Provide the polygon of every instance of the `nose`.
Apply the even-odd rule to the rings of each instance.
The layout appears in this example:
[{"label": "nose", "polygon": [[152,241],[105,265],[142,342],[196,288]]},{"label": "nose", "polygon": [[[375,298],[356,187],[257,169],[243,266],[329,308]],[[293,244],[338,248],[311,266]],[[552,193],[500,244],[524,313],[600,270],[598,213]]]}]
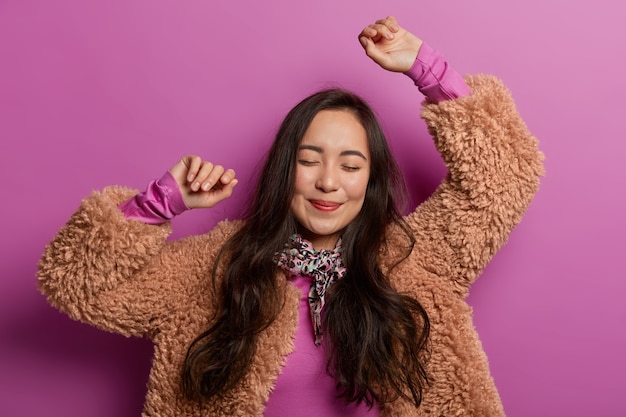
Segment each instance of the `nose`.
[{"label": "nose", "polygon": [[331,167],[326,166],[321,168],[316,183],[316,188],[323,191],[327,193],[335,191],[339,188],[339,183],[338,172]]}]

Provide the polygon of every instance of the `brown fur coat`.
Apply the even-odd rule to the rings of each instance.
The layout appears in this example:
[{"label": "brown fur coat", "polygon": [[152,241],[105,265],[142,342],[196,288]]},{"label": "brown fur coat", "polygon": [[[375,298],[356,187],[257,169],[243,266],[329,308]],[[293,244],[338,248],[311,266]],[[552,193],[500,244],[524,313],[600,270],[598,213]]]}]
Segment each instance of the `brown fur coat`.
[{"label": "brown fur coat", "polygon": [[[430,356],[427,367],[430,382],[419,410],[400,399],[381,408],[381,416],[500,416],[505,413],[489,370],[487,360],[472,322],[471,309],[465,301],[469,287],[518,223],[538,188],[543,158],[536,141],[520,118],[508,90],[493,76],[467,77],[472,96],[435,104],[425,103],[422,115],[449,170],[448,176],[430,198],[406,218],[417,240],[414,252],[389,277],[395,288],[418,297],[431,319]],[[189,343],[204,329],[215,308],[210,273],[217,251],[240,223],[224,221],[207,234],[166,242],[170,229],[169,224],[155,226],[125,219],[117,206],[136,192],[120,187],[109,187],[88,197],[45,250],[38,271],[40,289],[53,305],[74,318],[116,333],[151,337],[155,347],[143,416],[260,416],[286,356],[292,351],[297,321],[299,290],[288,283],[282,273],[276,277],[286,296],[286,302],[276,321],[259,336],[257,353],[249,373],[235,389],[202,406],[186,401],[181,394],[181,368]],[[390,230],[387,252],[381,255],[382,265],[397,252],[397,238]]]}]

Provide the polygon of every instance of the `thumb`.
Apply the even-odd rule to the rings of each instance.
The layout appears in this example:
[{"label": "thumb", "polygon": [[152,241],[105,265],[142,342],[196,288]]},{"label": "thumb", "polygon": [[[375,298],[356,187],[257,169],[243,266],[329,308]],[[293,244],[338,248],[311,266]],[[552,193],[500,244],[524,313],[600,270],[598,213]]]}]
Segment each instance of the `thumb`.
[{"label": "thumb", "polygon": [[384,53],[380,51],[380,49],[376,47],[375,43],[372,39],[365,36],[360,36],[359,40],[367,55],[369,57],[378,64],[382,66],[382,62],[384,61],[386,57]]}]

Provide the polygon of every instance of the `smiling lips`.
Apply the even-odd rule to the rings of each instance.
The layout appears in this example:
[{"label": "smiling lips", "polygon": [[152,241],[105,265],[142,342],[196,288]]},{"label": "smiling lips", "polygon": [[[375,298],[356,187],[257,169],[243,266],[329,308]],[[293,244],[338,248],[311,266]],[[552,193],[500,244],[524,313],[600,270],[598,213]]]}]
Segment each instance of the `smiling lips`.
[{"label": "smiling lips", "polygon": [[321,211],[330,212],[335,210],[339,208],[341,205],[340,203],[331,202],[327,201],[315,200],[310,200],[311,205],[316,208],[316,209]]}]

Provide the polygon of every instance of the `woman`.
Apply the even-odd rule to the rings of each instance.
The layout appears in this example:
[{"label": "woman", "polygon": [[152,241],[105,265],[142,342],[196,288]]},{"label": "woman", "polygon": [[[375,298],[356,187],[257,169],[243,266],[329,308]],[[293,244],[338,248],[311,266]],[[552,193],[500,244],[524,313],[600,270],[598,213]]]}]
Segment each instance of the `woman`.
[{"label": "woman", "polygon": [[519,117],[509,93],[496,78],[486,76],[462,78],[433,50],[389,17],[364,28],[358,37],[368,56],[384,69],[407,74],[427,97],[422,114],[450,172],[431,198],[406,217],[399,215],[397,204],[403,181],[372,111],[359,97],[342,90],[322,91],[302,101],[287,115],[271,148],[248,213],[242,221],[223,221],[207,234],[166,243],[170,229],[167,220],[189,208],[212,207],[231,195],[238,181],[233,170],[187,155],[142,194],[118,186],[90,196],[48,246],[39,265],[40,286],[52,304],[73,317],[120,334],[150,336],[156,347],[143,415],[167,416],[284,416],[335,416],[504,415],[503,409],[471,320],[471,311],[465,300],[469,287],[520,220],[537,189],[543,169],[538,144]]}]

